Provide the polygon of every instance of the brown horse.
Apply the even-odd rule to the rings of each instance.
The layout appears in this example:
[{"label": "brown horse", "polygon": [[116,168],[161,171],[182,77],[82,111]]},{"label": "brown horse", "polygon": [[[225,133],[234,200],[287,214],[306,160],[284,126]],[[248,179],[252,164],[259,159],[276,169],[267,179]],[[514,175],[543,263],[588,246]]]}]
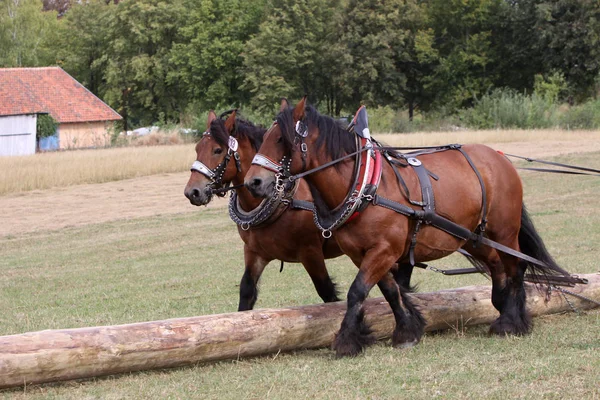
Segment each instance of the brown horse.
[{"label": "brown horse", "polygon": [[[324,239],[314,224],[312,213],[308,211],[284,206],[285,211],[271,218],[255,228],[245,229],[238,225],[238,232],[244,243],[245,272],[241,280],[240,291],[239,311],[252,309],[257,299],[258,292],[257,285],[265,266],[271,261],[276,259],[288,262],[301,262],[310,276],[319,295],[326,302],[339,301],[334,285],[327,271],[324,259],[335,258],[342,254],[335,241]],[[234,110],[224,122],[211,111],[208,118],[207,131],[196,145],[197,162],[200,167],[193,169],[184,193],[194,206],[206,205],[210,201],[215,190],[228,183],[241,184],[262,141],[265,129],[255,126],[249,122],[236,117]],[[253,197],[244,186],[236,190],[237,205],[244,212],[249,213],[261,207],[261,201]],[[308,201],[313,201],[305,181],[300,181],[293,198]],[[230,137],[235,137],[238,146],[235,152],[239,156],[237,161],[231,150]]]},{"label": "brown horse", "polygon": [[[407,200],[406,189],[423,204],[427,202],[424,195],[414,195],[422,191],[421,181],[412,167],[399,168],[397,178],[390,163],[384,163],[381,181],[375,195],[371,193],[359,199],[369,204],[360,214],[335,230],[335,240],[360,270],[347,295],[347,311],[333,345],[339,356],[356,355],[372,340],[363,319],[362,303],[374,285],[378,284],[395,315],[396,325],[392,339],[393,345],[403,347],[416,344],[422,336],[425,323],[419,311],[389,273],[396,260],[406,261],[412,252],[415,262],[423,262],[447,256],[462,247],[489,269],[492,279],[492,302],[501,315],[490,327],[490,333],[522,335],[530,331],[530,318],[525,308],[524,273],[527,268],[542,274],[569,275],[552,260],[523,206],[521,180],[514,167],[504,156],[484,145],[465,145],[458,149],[419,155],[414,165],[423,164],[428,174],[436,177],[431,182],[436,214],[471,231],[482,228],[483,202],[487,211],[486,238],[543,261],[543,267],[470,240],[457,237],[426,223],[399,213],[393,209],[414,211],[416,202]],[[355,137],[326,116],[321,115],[303,99],[295,108],[283,110],[266,134],[258,154],[279,161],[283,156],[291,157],[291,174],[317,168],[359,150]],[[353,198],[356,166],[354,158],[349,157],[343,161],[305,176],[316,204],[317,221],[334,223]],[[246,176],[245,184],[255,196],[266,196],[271,193],[276,174],[254,164]],[[412,238],[418,238],[416,245],[411,247]],[[329,230],[322,228],[327,236]]]}]

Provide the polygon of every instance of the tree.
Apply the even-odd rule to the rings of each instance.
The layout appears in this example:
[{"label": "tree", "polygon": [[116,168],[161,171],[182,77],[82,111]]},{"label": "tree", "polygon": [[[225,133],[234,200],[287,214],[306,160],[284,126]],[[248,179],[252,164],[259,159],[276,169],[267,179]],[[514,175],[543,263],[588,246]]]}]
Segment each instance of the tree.
[{"label": "tree", "polygon": [[242,52],[249,37],[257,31],[264,12],[264,1],[222,0],[185,0],[184,5],[185,9],[190,10],[185,22],[178,31],[179,40],[173,46],[170,56],[170,60],[174,66],[169,75],[169,81],[178,81],[186,95],[188,102],[204,109],[221,108],[234,105],[238,106],[248,101],[248,93],[240,88],[244,78],[241,72],[243,61]]},{"label": "tree", "polygon": [[42,12],[42,0],[0,0],[0,67],[31,67],[50,64],[53,56],[46,50],[46,44],[54,39],[54,34],[57,25],[56,12]]},{"label": "tree", "polygon": [[580,100],[594,94],[594,83],[600,72],[600,2],[593,0],[548,0],[544,1],[536,1],[537,21],[534,27],[538,33],[539,47],[543,49],[542,60],[546,73],[557,70],[563,73],[572,95]]},{"label": "tree", "polygon": [[252,105],[263,110],[274,110],[282,96],[299,97],[308,93],[311,103],[325,102],[329,114],[339,114],[342,107],[342,97],[340,93],[344,90],[341,79],[344,69],[348,67],[349,59],[345,53],[345,47],[339,40],[340,21],[338,11],[341,7],[341,1],[311,0],[271,0],[268,4],[269,11],[265,20],[260,25],[258,33],[247,42],[244,57],[244,72],[245,76],[243,88],[250,92]]},{"label": "tree", "polygon": [[497,79],[497,72],[494,66],[498,58],[492,43],[493,29],[493,16],[497,14],[501,8],[504,0],[430,0],[427,8],[435,38],[433,46],[439,55],[439,63],[431,76],[427,77],[428,82],[426,87],[436,94],[435,104],[439,107],[447,107],[454,109],[472,104],[473,99],[493,87]]},{"label": "tree", "polygon": [[108,63],[108,40],[109,34],[107,30],[110,13],[115,13],[116,7],[104,0],[89,0],[74,3],[72,7],[66,11],[64,16],[60,21],[58,39],[55,44],[56,63],[59,65],[96,95],[103,98],[106,91],[105,73]]},{"label": "tree", "polygon": [[180,101],[183,91],[178,82],[167,79],[174,67],[170,60],[170,51],[177,38],[177,31],[187,16],[180,0],[165,2],[161,0],[129,0],[119,3],[107,17],[107,44],[105,58],[104,78],[106,83],[105,99],[123,116],[125,124],[147,124],[157,121],[178,121],[184,105]]},{"label": "tree", "polygon": [[353,103],[365,103],[373,105],[385,105],[390,104],[397,108],[405,103],[408,107],[410,120],[416,107],[427,108],[431,97],[425,87],[425,77],[432,72],[432,68],[437,64],[438,55],[433,47],[433,32],[430,28],[424,4],[416,0],[370,0],[366,1],[350,0],[348,7],[343,39],[347,44],[349,53],[352,57],[351,70],[348,77],[353,87],[351,98]]}]

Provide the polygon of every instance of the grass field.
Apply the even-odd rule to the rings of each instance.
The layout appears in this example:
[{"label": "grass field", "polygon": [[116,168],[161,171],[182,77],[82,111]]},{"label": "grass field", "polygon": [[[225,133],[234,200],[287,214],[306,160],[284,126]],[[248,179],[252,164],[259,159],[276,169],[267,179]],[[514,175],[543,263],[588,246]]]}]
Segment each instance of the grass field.
[{"label": "grass field", "polygon": [[[194,143],[166,146],[143,146],[47,153],[18,157],[0,157],[0,196],[4,194],[91,183],[100,183],[163,173],[187,171],[194,160]],[[595,131],[536,130],[532,131],[513,130],[493,131],[481,131],[425,132],[410,134],[391,134],[377,135],[378,139],[395,146],[426,146],[450,143],[491,143],[552,141],[573,142],[585,142],[600,149],[600,139]]]},{"label": "grass field", "polygon": [[[111,399],[184,398],[254,399],[341,398],[484,398],[488,399],[525,398],[600,398],[600,311],[574,313],[536,318],[534,332],[528,337],[501,339],[487,336],[485,326],[428,333],[417,347],[409,350],[392,349],[387,342],[377,344],[355,359],[336,360],[328,349],[281,354],[160,371],[135,373],[105,378],[0,391],[0,397],[11,398]],[[242,243],[224,209],[201,209],[197,212],[132,219],[84,226],[0,237],[0,336],[34,330],[115,324],[234,311],[237,307],[238,285],[242,272]],[[598,252],[600,244],[600,180],[596,177],[580,177],[523,172],[527,206],[548,247],[562,266],[574,273],[599,272]],[[273,262],[264,273],[257,308],[319,303],[319,299],[301,265],[289,263],[281,274]],[[488,282],[481,276],[445,277],[431,272],[418,270],[414,276],[422,292]],[[345,293],[357,270],[345,257],[328,262],[328,267]],[[600,168],[600,152],[554,158],[559,161]],[[459,258],[451,257],[434,264],[438,266],[464,266]]]}]

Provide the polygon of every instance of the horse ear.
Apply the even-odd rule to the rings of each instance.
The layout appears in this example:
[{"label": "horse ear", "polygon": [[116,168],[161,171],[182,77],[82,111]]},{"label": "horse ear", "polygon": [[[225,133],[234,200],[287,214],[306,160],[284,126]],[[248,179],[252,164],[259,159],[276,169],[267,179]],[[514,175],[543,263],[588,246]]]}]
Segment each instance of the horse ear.
[{"label": "horse ear", "polygon": [[209,130],[212,122],[216,119],[218,118],[213,110],[210,110],[208,114],[207,122],[207,126],[206,129]]},{"label": "horse ear", "polygon": [[289,104],[288,100],[284,97],[282,99],[281,97],[281,102],[279,112],[280,113],[284,112],[284,111],[290,107]]},{"label": "horse ear", "polygon": [[227,130],[230,134],[234,132],[235,128],[235,120],[236,118],[237,110],[233,110],[230,114],[225,122],[225,126]]},{"label": "horse ear", "polygon": [[294,121],[299,121],[303,119],[305,115],[305,109],[307,96],[305,95],[296,106],[293,112],[293,117]]}]

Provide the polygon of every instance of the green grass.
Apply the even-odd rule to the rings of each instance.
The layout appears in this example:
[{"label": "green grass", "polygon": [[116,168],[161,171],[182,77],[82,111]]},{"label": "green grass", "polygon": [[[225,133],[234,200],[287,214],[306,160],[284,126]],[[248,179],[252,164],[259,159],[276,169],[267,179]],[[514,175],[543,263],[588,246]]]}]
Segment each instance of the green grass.
[{"label": "green grass", "polygon": [[[335,360],[331,350],[325,349],[206,364],[169,370],[144,372],[97,379],[0,391],[0,398],[107,398],[210,398],[237,399],[272,398],[474,398],[600,398],[600,312],[593,311],[583,314],[568,314],[536,318],[534,332],[528,337],[501,339],[487,336],[485,326],[427,334],[416,348],[400,351],[383,342],[368,349],[365,354],[353,359]],[[38,330],[115,324],[234,311],[237,307],[239,283],[243,270],[242,243],[224,209],[203,209],[196,213],[144,218],[0,238],[0,335]],[[526,201],[538,229],[559,263],[572,272],[587,273],[599,271],[598,254],[600,238],[600,178],[523,172]],[[288,263],[281,274],[275,261],[264,272],[257,307],[273,307],[319,303],[318,297],[301,265]],[[447,277],[419,269],[413,276],[421,291],[488,283],[482,276]],[[343,291],[347,290],[356,270],[344,256],[327,264]],[[600,153],[559,158],[555,160],[600,168]],[[459,257],[450,257],[435,266],[466,266]]]}]

